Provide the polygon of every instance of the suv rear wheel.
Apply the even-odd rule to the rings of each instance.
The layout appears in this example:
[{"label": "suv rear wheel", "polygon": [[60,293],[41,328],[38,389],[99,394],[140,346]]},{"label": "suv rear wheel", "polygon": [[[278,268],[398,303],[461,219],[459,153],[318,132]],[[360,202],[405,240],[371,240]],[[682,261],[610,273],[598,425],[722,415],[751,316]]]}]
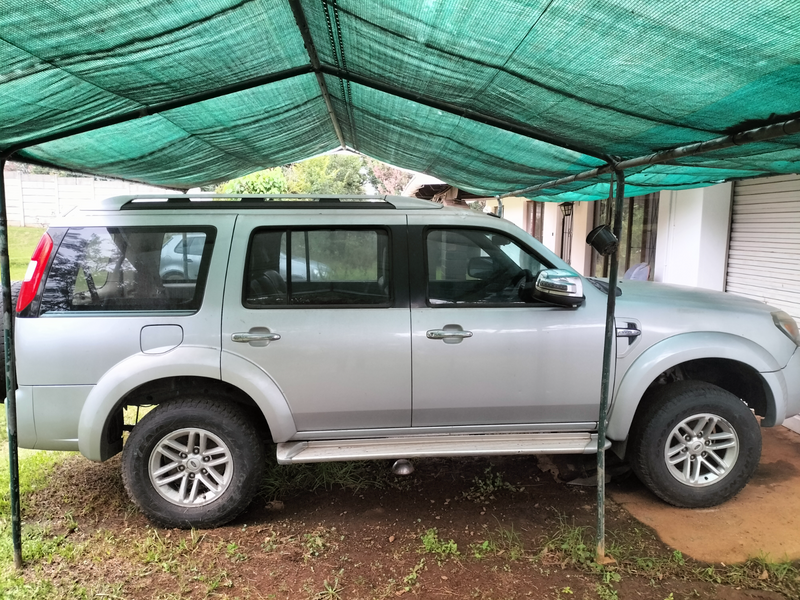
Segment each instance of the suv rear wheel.
[{"label": "suv rear wheel", "polygon": [[265,453],[261,438],[243,411],[230,401],[217,401],[200,395],[188,400],[173,401],[159,406],[143,418],[134,428],[123,449],[123,479],[128,493],[140,509],[152,520],[166,527],[189,527],[212,528],[230,521],[243,511],[255,495],[264,473]]},{"label": "suv rear wheel", "polygon": [[742,400],[717,386],[697,381],[679,381],[661,388],[655,392],[643,414],[637,417],[631,439],[630,464],[637,476],[648,488],[665,501],[676,506],[693,508],[713,506],[726,501],[736,495],[746,484],[759,464],[761,449],[761,437],[759,425],[755,417]]}]

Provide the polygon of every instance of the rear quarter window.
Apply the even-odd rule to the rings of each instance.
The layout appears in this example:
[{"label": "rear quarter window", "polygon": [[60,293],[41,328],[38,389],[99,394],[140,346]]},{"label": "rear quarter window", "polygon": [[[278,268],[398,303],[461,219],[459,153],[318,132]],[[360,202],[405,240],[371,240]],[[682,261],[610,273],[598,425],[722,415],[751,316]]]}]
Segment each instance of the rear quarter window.
[{"label": "rear quarter window", "polygon": [[65,233],[50,267],[42,295],[39,315],[88,311],[196,311],[201,307],[216,230],[210,227],[182,229],[157,227],[115,228],[92,227],[88,228],[71,228]]}]

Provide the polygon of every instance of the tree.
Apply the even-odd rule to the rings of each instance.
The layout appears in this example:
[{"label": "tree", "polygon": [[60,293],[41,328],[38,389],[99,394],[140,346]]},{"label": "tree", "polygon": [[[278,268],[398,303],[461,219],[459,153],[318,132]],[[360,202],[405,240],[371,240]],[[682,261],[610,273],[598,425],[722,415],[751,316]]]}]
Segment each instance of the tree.
[{"label": "tree", "polygon": [[261,171],[223,183],[216,187],[217,193],[242,194],[331,194],[351,195],[364,194],[367,183],[381,194],[400,194],[405,186],[411,178],[412,174],[373,159],[353,154],[335,153],[320,156],[300,162],[290,164],[280,168],[274,168]]},{"label": "tree", "polygon": [[405,187],[412,178],[414,174],[394,167],[390,165],[368,157],[364,162],[367,169],[370,184],[380,193],[392,195],[400,195]]},{"label": "tree", "polygon": [[364,172],[364,159],[360,156],[344,154],[328,154],[283,167],[290,193],[303,194],[364,194],[364,184],[368,181]]},{"label": "tree", "polygon": [[216,187],[216,192],[224,194],[284,194],[289,193],[289,189],[285,175],[280,167],[273,168],[255,172],[245,176],[231,180],[221,184]]}]

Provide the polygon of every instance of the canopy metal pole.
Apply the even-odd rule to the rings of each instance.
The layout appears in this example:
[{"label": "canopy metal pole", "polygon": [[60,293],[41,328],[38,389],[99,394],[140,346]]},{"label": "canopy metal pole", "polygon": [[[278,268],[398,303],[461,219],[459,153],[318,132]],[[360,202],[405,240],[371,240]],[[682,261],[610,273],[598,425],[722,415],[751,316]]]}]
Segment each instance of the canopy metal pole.
[{"label": "canopy metal pole", "polygon": [[4,170],[6,162],[5,157],[0,157],[0,280],[2,287],[3,313],[3,340],[5,351],[5,367],[6,407],[9,453],[11,522],[14,562],[17,569],[22,569],[21,526],[17,430],[15,356],[12,338],[12,318],[10,270],[8,247],[8,233]]},{"label": "canopy metal pole", "polygon": [[500,198],[524,195],[538,190],[551,188],[578,181],[594,178],[613,171],[621,171],[642,166],[661,164],[677,159],[738,146],[750,144],[756,142],[765,141],[800,133],[800,117],[770,125],[744,131],[740,133],[675,148],[619,162],[615,164],[609,164],[570,176],[550,181],[499,195]]},{"label": "canopy metal pole", "polygon": [[[605,453],[607,416],[609,401],[611,381],[611,368],[614,352],[614,339],[616,331],[615,310],[618,270],[618,248],[610,256],[608,291],[603,356],[600,403],[598,421],[597,458],[597,503],[596,562],[603,564],[608,561],[605,555]],[[620,170],[615,171],[617,183],[614,212],[613,232],[616,238],[620,239],[622,222],[622,211],[624,196],[624,172]]]},{"label": "canopy metal pole", "polygon": [[[347,148],[345,140],[335,111],[330,96],[321,68],[321,64],[314,44],[306,18],[299,0],[289,0],[289,4],[300,33],[319,87],[336,135],[343,149]],[[343,97],[342,102],[347,101]]]}]

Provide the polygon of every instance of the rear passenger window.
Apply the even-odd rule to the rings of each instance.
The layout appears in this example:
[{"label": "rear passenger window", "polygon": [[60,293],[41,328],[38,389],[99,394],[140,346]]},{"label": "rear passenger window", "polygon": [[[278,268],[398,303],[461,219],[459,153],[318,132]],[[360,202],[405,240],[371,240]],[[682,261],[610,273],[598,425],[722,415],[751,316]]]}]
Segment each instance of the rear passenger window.
[{"label": "rear passenger window", "polygon": [[389,237],[387,231],[376,229],[328,229],[294,230],[259,229],[255,231],[250,241],[244,284],[243,302],[246,307],[299,306],[321,305],[332,306],[389,306],[391,299],[389,253]]},{"label": "rear passenger window", "polygon": [[80,311],[197,311],[201,305],[215,233],[213,227],[176,230],[175,228],[74,228],[67,231],[50,268],[46,282],[39,313],[44,314]]}]

